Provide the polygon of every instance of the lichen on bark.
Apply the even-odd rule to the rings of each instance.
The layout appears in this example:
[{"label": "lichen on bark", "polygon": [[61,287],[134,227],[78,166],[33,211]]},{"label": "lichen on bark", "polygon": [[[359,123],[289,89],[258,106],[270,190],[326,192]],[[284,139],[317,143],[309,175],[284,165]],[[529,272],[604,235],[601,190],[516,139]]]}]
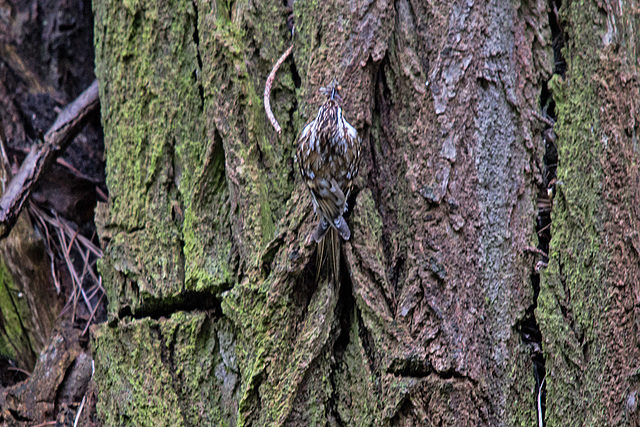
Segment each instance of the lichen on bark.
[{"label": "lichen on bark", "polygon": [[638,199],[638,157],[635,136],[638,120],[638,69],[633,50],[628,49],[633,38],[626,23],[635,13],[628,4],[602,5],[596,2],[563,2],[561,13],[568,41],[562,53],[567,62],[566,80],[556,76],[551,83],[558,119],[555,129],[558,136],[558,193],[554,200],[550,265],[543,277],[537,313],[544,338],[544,348],[547,361],[547,422],[551,425],[633,425],[640,421],[635,400],[639,385],[636,377],[624,373],[636,369],[634,360],[639,358],[637,339],[629,340],[629,326],[638,316],[629,303],[629,293],[636,293],[640,272],[637,262],[637,228],[639,221],[635,206]]},{"label": "lichen on bark", "polygon": [[[470,2],[425,4],[414,1],[293,2],[295,52],[278,73],[272,94],[274,111],[284,128],[279,139],[264,116],[260,95],[271,66],[292,41],[286,22],[288,11],[283,2],[215,1],[176,2],[96,2],[96,43],[111,200],[100,212],[101,236],[108,243],[101,269],[110,298],[111,322],[93,332],[102,418],[113,422],[155,420],[164,412],[174,423],[189,425],[205,413],[208,421],[241,425],[382,424],[530,424],[536,419],[531,364],[515,328],[532,300],[529,264],[521,250],[533,237],[533,167],[540,148],[530,110],[537,108],[539,79],[549,76],[549,44],[545,44],[546,4],[541,1],[519,5],[497,0],[480,9]],[[343,83],[344,111],[363,137],[365,153],[349,219],[354,238],[343,244],[343,279],[335,285],[318,279],[313,246],[303,244],[315,221],[308,195],[299,180],[292,160],[297,132],[314,115],[321,96],[316,90],[336,76]],[[212,307],[191,306],[195,313],[183,314],[185,301],[213,295]],[[199,371],[193,363],[213,364],[221,359],[226,371]],[[222,341],[235,343],[224,352]]]},{"label": "lichen on bark", "polygon": [[118,322],[117,327],[102,328],[93,335],[95,362],[98,367],[95,379],[101,389],[98,410],[105,425],[118,425],[122,424],[187,426],[192,425],[234,425],[239,380],[234,351],[235,338],[228,322],[223,320],[215,320],[203,313],[193,314],[179,312],[167,319],[154,320],[148,319]]}]

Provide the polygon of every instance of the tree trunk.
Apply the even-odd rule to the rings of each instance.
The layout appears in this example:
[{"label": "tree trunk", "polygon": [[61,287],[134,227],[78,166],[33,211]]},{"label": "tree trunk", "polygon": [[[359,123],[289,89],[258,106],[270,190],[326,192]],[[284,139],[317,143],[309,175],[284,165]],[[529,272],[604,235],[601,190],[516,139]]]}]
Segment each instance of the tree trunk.
[{"label": "tree trunk", "polygon": [[[92,331],[99,413],[105,425],[536,425],[547,387],[548,425],[623,423],[637,416],[636,299],[639,273],[637,116],[638,106],[636,11],[588,2],[562,4],[562,19],[554,19],[553,2],[489,2],[347,1],[281,1],[202,1],[108,2],[94,1],[97,67],[107,156],[109,203],[100,207],[97,219],[106,248],[101,270],[110,301],[110,322]],[[293,160],[298,134],[323,101],[318,89],[335,77],[341,82],[344,114],[361,135],[365,154],[348,218],[352,237],[342,244],[342,278],[336,285],[318,279],[315,246],[304,243],[318,220]],[[558,174],[549,267],[539,281],[536,250],[537,194],[547,194],[544,123],[535,116],[548,102],[557,121]],[[270,103],[284,131],[277,135],[263,111],[262,92],[273,64],[292,42],[295,50],[276,75]],[[565,33],[567,72],[551,79],[552,101],[545,84],[553,72],[554,51]],[[548,377],[539,351],[542,342]]]},{"label": "tree trunk", "polygon": [[638,77],[638,27],[640,16],[638,8],[627,3],[567,2],[562,9],[568,40],[564,54],[567,60],[566,79],[553,78],[551,85],[558,112],[558,193],[553,210],[553,237],[551,243],[551,262],[542,282],[537,315],[542,330],[547,369],[547,418],[549,425],[640,425],[640,414],[637,403],[640,386],[638,333],[640,276],[640,209],[640,180],[638,143],[640,84]]}]

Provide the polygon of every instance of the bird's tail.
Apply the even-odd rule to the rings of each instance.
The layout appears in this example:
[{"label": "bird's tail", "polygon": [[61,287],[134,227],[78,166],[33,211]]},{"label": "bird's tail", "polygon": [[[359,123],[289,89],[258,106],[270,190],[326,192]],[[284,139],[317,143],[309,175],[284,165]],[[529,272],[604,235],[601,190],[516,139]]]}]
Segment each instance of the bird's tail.
[{"label": "bird's tail", "polygon": [[319,279],[324,266],[326,265],[326,268],[328,279],[336,285],[340,279],[340,259],[341,253],[339,232],[331,226],[327,233],[322,240],[318,243],[317,260],[317,279]]}]

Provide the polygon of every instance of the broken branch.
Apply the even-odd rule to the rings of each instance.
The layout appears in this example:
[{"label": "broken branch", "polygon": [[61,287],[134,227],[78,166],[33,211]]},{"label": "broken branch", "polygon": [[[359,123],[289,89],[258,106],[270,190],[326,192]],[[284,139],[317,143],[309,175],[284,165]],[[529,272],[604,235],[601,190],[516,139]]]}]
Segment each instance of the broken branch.
[{"label": "broken branch", "polygon": [[98,83],[96,79],[86,90],[60,113],[52,126],[44,136],[44,143],[36,149],[31,150],[22,164],[18,172],[11,181],[0,199],[0,238],[6,237],[10,232],[33,189],[45,169],[57,155],[61,154],[83,127],[89,115],[97,106],[99,101],[98,94]]}]

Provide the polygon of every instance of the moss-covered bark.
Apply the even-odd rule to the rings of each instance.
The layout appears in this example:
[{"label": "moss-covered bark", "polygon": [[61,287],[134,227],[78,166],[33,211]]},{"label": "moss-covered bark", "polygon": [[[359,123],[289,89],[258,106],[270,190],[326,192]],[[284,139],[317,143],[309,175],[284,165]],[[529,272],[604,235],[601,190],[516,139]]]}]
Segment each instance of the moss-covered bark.
[{"label": "moss-covered bark", "polygon": [[[293,1],[294,54],[278,72],[271,101],[284,132],[278,138],[264,114],[261,95],[270,67],[291,43],[287,7],[280,1],[102,1],[95,2],[97,61],[108,162],[109,205],[102,208],[99,220],[107,246],[101,269],[110,298],[111,322],[93,332],[100,414],[105,422],[157,425],[326,425],[533,425],[536,421],[536,393],[530,357],[517,328],[533,303],[532,259],[522,251],[535,240],[535,170],[541,151],[540,127],[530,112],[539,108],[540,81],[548,78],[552,67],[546,2],[514,3],[508,1],[435,3],[411,1]],[[317,89],[335,76],[342,81],[345,113],[364,139],[365,155],[349,220],[353,235],[343,246],[343,278],[338,285],[316,280],[314,247],[303,244],[315,221],[309,201],[292,161],[297,133],[314,114],[321,99]],[[554,308],[548,282],[539,311],[551,333]]]},{"label": "moss-covered bark", "polygon": [[179,312],[167,319],[156,320],[146,319],[119,323],[117,327],[103,328],[94,335],[95,362],[98,367],[96,379],[102,390],[97,409],[102,414],[104,425],[169,425],[174,426],[197,425],[233,425],[237,408],[238,374],[235,351],[235,340],[228,322],[223,320],[214,320],[202,313],[190,314]]},{"label": "moss-covered bark", "polygon": [[558,194],[554,201],[550,267],[544,277],[537,314],[542,329],[547,367],[547,420],[550,425],[635,425],[639,422],[636,399],[639,385],[636,373],[638,356],[636,296],[640,278],[638,259],[638,205],[639,183],[637,141],[639,94],[637,52],[638,12],[624,2],[614,6],[591,2],[563,2],[562,14],[569,42],[563,52],[567,65],[566,79],[556,77],[552,82],[553,95],[557,106],[558,122],[555,128],[558,136]]}]

